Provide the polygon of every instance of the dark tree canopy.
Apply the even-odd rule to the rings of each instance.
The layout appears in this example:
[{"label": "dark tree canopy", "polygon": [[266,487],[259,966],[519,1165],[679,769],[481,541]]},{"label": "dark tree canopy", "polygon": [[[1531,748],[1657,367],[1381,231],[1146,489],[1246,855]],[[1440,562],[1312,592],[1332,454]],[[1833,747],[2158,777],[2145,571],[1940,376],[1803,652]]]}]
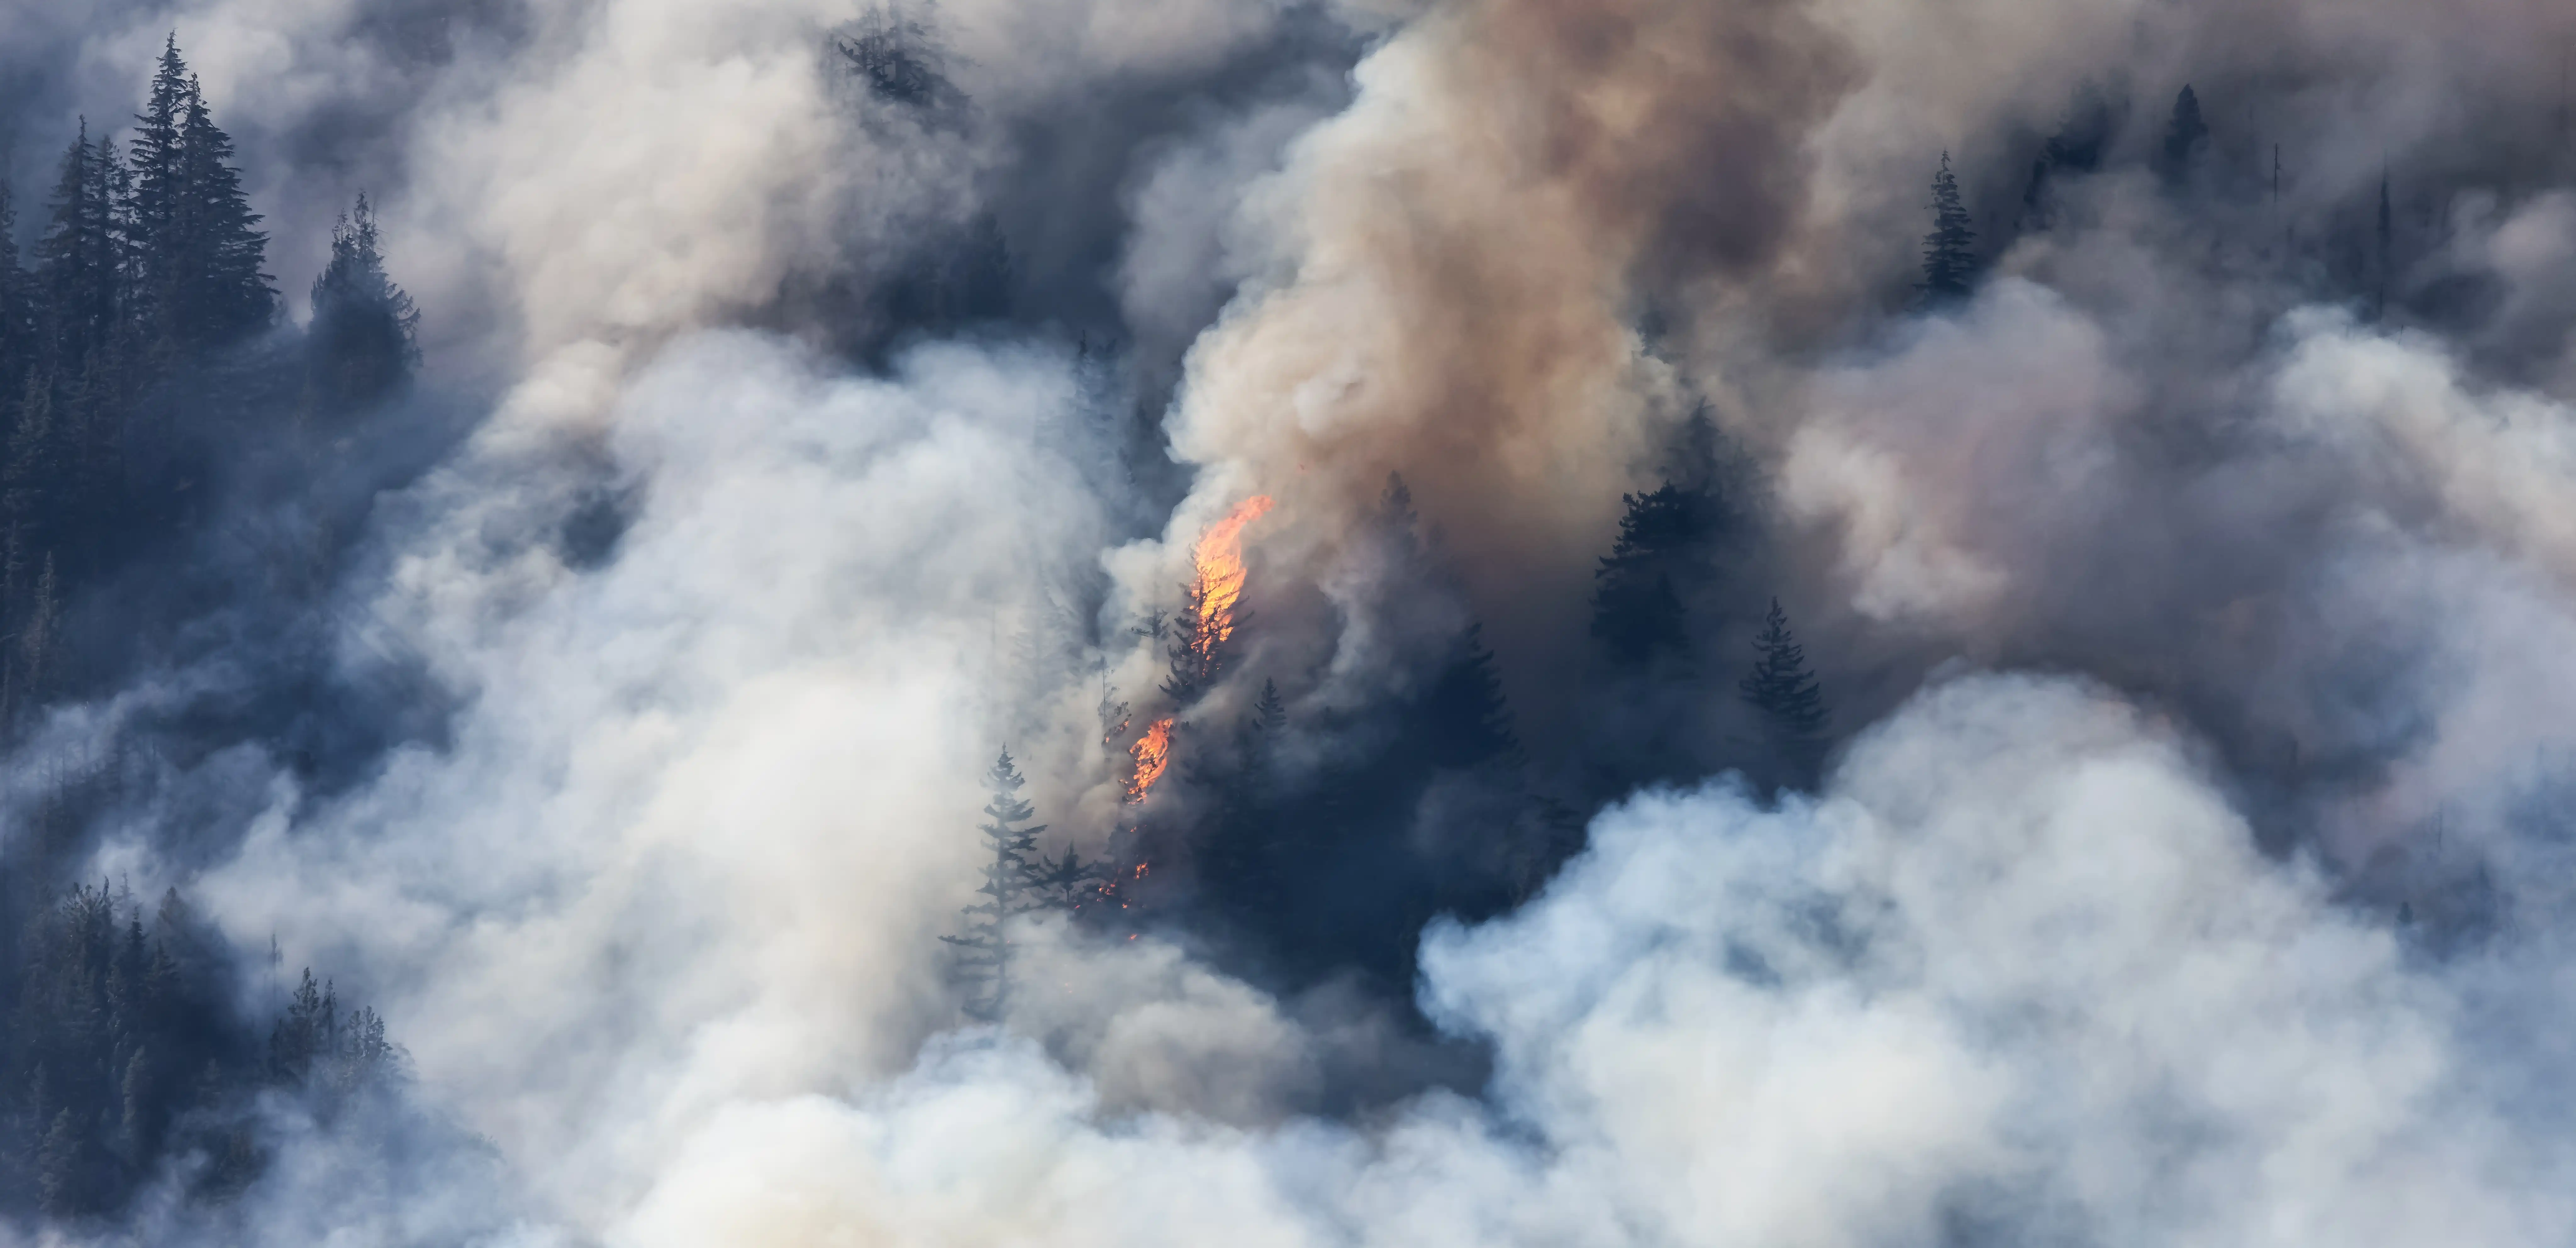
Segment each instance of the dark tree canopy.
[{"label": "dark tree canopy", "polygon": [[2210,141],[2210,133],[2195,91],[2190,85],[2184,85],[2174,103],[2161,150],[2160,170],[2169,182],[2177,185],[2187,182],[2198,170]]},{"label": "dark tree canopy", "polygon": [[1682,655],[1689,645],[1687,610],[1677,585],[1698,573],[1716,529],[1715,502],[1706,492],[1668,483],[1649,493],[1622,495],[1625,509],[1611,553],[1596,568],[1591,632],[1618,662],[1638,665],[1660,654]]},{"label": "dark tree canopy", "polygon": [[1976,235],[1950,163],[1948,152],[1944,152],[1932,183],[1933,230],[1923,239],[1922,281],[1918,286],[1927,302],[1947,302],[1966,298],[1972,291],[1978,266],[1975,248]]},{"label": "dark tree canopy", "polygon": [[1434,766],[1470,767],[1506,756],[1519,748],[1493,653],[1482,643],[1481,624],[1475,624],[1458,640],[1453,657],[1428,687],[1418,706],[1421,731]]},{"label": "dark tree canopy", "polygon": [[[0,247],[0,638],[0,737],[43,701],[74,688],[99,632],[54,627],[88,589],[111,582],[138,558],[197,532],[227,483],[213,477],[257,460],[268,470],[317,466],[298,411],[356,411],[403,384],[415,362],[413,305],[386,273],[371,206],[363,200],[333,233],[331,261],[314,287],[314,320],[301,351],[276,349],[278,299],[263,268],[267,243],[234,164],[234,149],[172,37],[157,59],[128,145],[92,135],[86,121],[61,158],[28,269],[12,247]],[[284,542],[289,558],[311,564],[331,557],[332,546],[318,537]],[[0,190],[0,239],[14,226],[15,204]]]},{"label": "dark tree canopy", "polygon": [[104,884],[74,886],[37,912],[2,972],[14,981],[14,1004],[0,1049],[0,1211],[74,1220],[113,1213],[163,1174],[166,1162],[192,1157],[188,1195],[219,1198],[239,1191],[267,1164],[257,1136],[254,1096],[282,1096],[326,1121],[353,1102],[386,1093],[406,1080],[407,1059],[372,1008],[343,1011],[335,991],[308,971],[271,1026],[265,1046],[234,1014],[233,958],[218,932],[199,921],[176,891],[167,893],[149,918],[132,898]]},{"label": "dark tree canopy", "polygon": [[1757,658],[1738,688],[1742,698],[1760,714],[1767,742],[1784,768],[1790,783],[1803,787],[1814,784],[1828,741],[1830,714],[1818,680],[1808,668],[1802,646],[1795,639],[1784,610],[1774,598],[1761,632],[1754,641]]},{"label": "dark tree canopy", "polygon": [[340,411],[368,403],[396,391],[408,380],[419,359],[415,336],[419,315],[410,297],[390,279],[384,267],[374,210],[362,192],[352,209],[334,225],[330,260],[312,286],[312,323],[307,348],[311,363],[310,400],[325,411]]}]

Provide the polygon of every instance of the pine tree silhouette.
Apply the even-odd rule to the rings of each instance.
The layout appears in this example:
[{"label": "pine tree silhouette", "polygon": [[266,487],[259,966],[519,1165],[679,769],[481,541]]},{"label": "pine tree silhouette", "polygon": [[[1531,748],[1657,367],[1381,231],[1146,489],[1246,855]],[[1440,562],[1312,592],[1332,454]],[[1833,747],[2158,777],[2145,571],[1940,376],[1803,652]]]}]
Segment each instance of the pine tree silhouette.
[{"label": "pine tree silhouette", "polygon": [[2190,85],[2184,85],[2176,99],[2161,152],[2160,171],[2169,184],[2178,186],[2187,182],[2197,170],[2209,143],[2210,135],[2196,93]]},{"label": "pine tree silhouette", "polygon": [[1972,292],[1977,263],[1974,247],[1976,236],[1945,150],[1932,184],[1934,229],[1924,237],[1923,280],[1918,286],[1927,304],[1965,299]]},{"label": "pine tree silhouette", "polygon": [[321,409],[332,410],[363,404],[393,392],[408,380],[419,359],[415,336],[419,315],[410,297],[386,274],[375,215],[364,193],[333,227],[330,262],[312,284],[312,321],[307,348],[310,362],[308,402]]},{"label": "pine tree silhouette", "polygon": [[1783,608],[1773,599],[1763,629],[1754,643],[1758,658],[1738,688],[1743,699],[1761,713],[1768,744],[1784,767],[1789,783],[1804,788],[1816,783],[1827,743],[1830,714],[1816,677],[1808,670],[1802,646],[1795,640]]},{"label": "pine tree silhouette", "polygon": [[1688,645],[1687,611],[1674,582],[1711,537],[1711,501],[1702,492],[1667,483],[1651,493],[1622,495],[1626,507],[1612,551],[1597,567],[1591,632],[1619,662],[1640,664],[1660,653],[1680,654]]},{"label": "pine tree silhouette", "polygon": [[963,1008],[969,1017],[982,1022],[999,1021],[1007,1007],[1011,988],[1009,919],[1042,907],[1047,865],[1036,857],[1035,842],[1046,825],[1018,826],[1034,816],[1034,806],[1016,796],[1025,782],[1005,749],[987,774],[990,798],[982,810],[988,821],[978,826],[991,856],[983,871],[984,883],[975,891],[986,900],[961,908],[968,921],[963,935],[943,935],[941,939],[957,949],[953,975],[968,995]]}]

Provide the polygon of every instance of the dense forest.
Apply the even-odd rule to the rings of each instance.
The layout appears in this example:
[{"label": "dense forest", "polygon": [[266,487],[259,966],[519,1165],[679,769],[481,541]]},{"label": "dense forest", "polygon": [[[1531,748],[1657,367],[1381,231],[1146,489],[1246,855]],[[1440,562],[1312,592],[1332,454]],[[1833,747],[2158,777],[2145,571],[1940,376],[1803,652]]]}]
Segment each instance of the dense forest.
[{"label": "dense forest", "polygon": [[[186,619],[200,586],[164,586],[144,597],[119,582],[204,537],[232,494],[286,480],[324,491],[375,409],[401,395],[417,362],[411,301],[387,276],[370,205],[361,196],[333,232],[329,264],[312,286],[310,321],[289,326],[265,264],[267,240],[243,192],[232,146],[172,38],[126,139],[84,127],[62,154],[58,181],[41,205],[31,260],[21,260],[14,200],[0,190],[0,415],[8,432],[0,497],[0,737],[22,744],[47,707],[115,680],[160,623]],[[111,1215],[155,1184],[216,1205],[254,1180],[263,1165],[262,1123],[278,1097],[326,1121],[401,1081],[402,1053],[372,1009],[348,1005],[307,970],[290,983],[272,960],[261,983],[254,962],[171,891],[149,906],[114,883],[61,879],[86,846],[85,824],[119,808],[129,760],[112,758],[63,773],[34,819],[12,830],[0,902],[0,999],[10,1003],[0,1071],[0,1211],[13,1220]],[[347,533],[326,505],[266,539],[279,590],[308,596],[327,580]]]},{"label": "dense forest", "polygon": [[[2049,125],[1903,141],[1903,222],[1763,271],[1730,250],[1814,204],[1735,215],[1727,197],[1813,172],[1781,153],[1743,175],[1684,142],[1617,189],[1439,212],[1507,240],[1368,249],[1354,279],[1473,310],[1410,358],[1440,390],[1300,376],[1280,407],[1182,436],[1228,345],[1304,280],[1239,238],[1316,154],[1283,136],[1350,103],[1382,38],[1303,13],[1270,48],[1172,90],[1121,78],[1092,117],[1028,115],[923,13],[796,33],[837,142],[763,160],[902,160],[901,173],[780,230],[803,248],[696,302],[657,280],[586,286],[544,246],[493,262],[637,316],[585,325],[530,410],[574,392],[632,390],[468,444],[508,398],[450,378],[398,268],[440,326],[462,316],[417,269],[399,194],[260,206],[332,226],[307,298],[283,297],[250,170],[171,33],[128,115],[79,121],[47,187],[0,194],[0,1190],[0,1242],[791,1242],[694,1214],[706,1192],[657,1186],[672,1156],[820,1208],[769,1148],[881,1159],[936,1131],[830,1131],[759,1114],[912,1113],[955,1086],[1006,1087],[975,1139],[1081,1100],[1123,1148],[1198,1109],[1247,1136],[1293,1119],[1289,1192],[1325,1191],[1404,1148],[1299,1148],[1400,1120],[1509,1153],[1507,1187],[1560,1160],[1528,1052],[1432,981],[1476,934],[1502,942],[1568,1019],[1597,1006],[1530,934],[1544,921],[1605,980],[1700,956],[1709,978],[1632,994],[1639,1027],[1851,972],[1857,999],[1910,984],[1901,880],[1850,886],[1825,850],[1869,823],[1840,778],[1892,714],[1968,670],[2047,673],[2137,706],[2244,816],[2250,871],[2290,864],[2296,899],[2386,938],[2346,960],[2403,974],[2493,943],[2512,915],[2506,887],[2450,833],[2453,798],[2402,812],[2430,845],[2335,862],[2321,830],[2443,733],[2393,684],[2435,641],[2308,640],[2381,607],[2332,540],[2406,529],[2454,482],[2400,473],[2398,520],[2352,518],[2339,469],[2290,470],[2314,430],[2258,427],[2296,314],[2348,336],[2456,343],[2449,367],[2545,387],[2543,353],[2483,328],[2535,302],[2454,245],[2483,222],[2564,196],[2576,150],[2386,157],[2370,187],[2301,191],[2244,78],[2078,87]],[[487,1152],[431,1090],[442,1054],[518,1137],[601,1151],[548,1175],[558,1204],[633,1199],[658,1233],[493,1231],[519,1210],[477,1181],[417,1180],[453,1220],[259,1222],[359,1173],[387,1206],[415,1198],[402,1166]],[[1604,828],[1635,843],[1661,818],[1733,883],[1643,936],[1596,939],[1653,887],[1565,920],[1548,899],[1601,886]],[[1252,206],[1171,265],[1226,289],[1165,325],[1102,291],[1155,269],[1093,218],[1184,212],[1218,168]],[[1519,287],[1505,220],[1573,204],[1651,239],[1566,287]],[[1919,1226],[1847,1242],[2052,1243],[2073,1214],[1996,1215],[2026,1156],[1925,1200]],[[1421,430],[1533,401],[1569,429],[1635,434],[1595,463],[1543,438]],[[1784,1058],[1688,1035],[1599,1063],[1655,1081]],[[1008,1164],[941,1161],[870,1180],[904,1200],[974,1206]],[[1494,301],[1600,286],[1614,334],[1513,326]],[[1790,308],[1691,336],[1694,263]],[[879,774],[902,749],[956,737],[990,760],[973,794],[959,775]],[[1855,606],[1867,544],[1945,610]],[[1532,380],[1511,352],[1617,356],[1611,385]],[[1861,449],[1793,480],[1805,402]],[[1608,124],[1547,138],[1547,177],[1637,137]],[[722,267],[735,253],[694,233],[609,267]],[[722,127],[666,189],[687,202],[757,127]],[[1430,410],[1342,424],[1310,412],[1376,386]],[[1649,227],[1604,207],[1661,178],[1696,187]],[[2100,393],[2132,421],[2072,452],[2053,442]],[[648,234],[605,198],[563,215],[623,247]],[[1954,724],[1946,734],[2018,764],[2057,746]],[[1580,507],[1484,497],[1497,481],[1580,483]],[[1562,1242],[1560,1212],[1503,1229],[1461,1220],[1476,1242]],[[1941,878],[1964,897],[2013,874],[2025,845]],[[1542,23],[1551,71],[1580,81],[1585,34]],[[2005,435],[1972,427],[2015,386],[2043,394]],[[2018,1015],[1934,1073],[1964,1086]],[[2538,783],[2511,816],[2559,830],[2560,791]],[[1174,157],[1174,186],[1084,166],[1103,164]],[[2023,332],[2070,307],[2119,309],[2058,337]],[[1866,1030],[1823,1027],[1770,1046],[1796,1058]],[[820,477],[869,500],[842,512],[796,492]],[[898,689],[868,681],[946,663],[970,675]],[[760,480],[741,495],[689,474],[710,464]],[[675,1143],[658,1132],[705,1111],[724,1128]],[[1300,1242],[1369,1243],[1356,1217]],[[1689,1189],[1743,1160],[1639,1183]],[[2179,1114],[2146,1134],[2224,1134]],[[1976,807],[1978,830],[2044,822]],[[893,1216],[850,1242],[910,1241]],[[884,467],[938,461],[935,489]],[[1524,476],[1454,470],[1491,452]],[[625,572],[630,540],[673,543]]]}]

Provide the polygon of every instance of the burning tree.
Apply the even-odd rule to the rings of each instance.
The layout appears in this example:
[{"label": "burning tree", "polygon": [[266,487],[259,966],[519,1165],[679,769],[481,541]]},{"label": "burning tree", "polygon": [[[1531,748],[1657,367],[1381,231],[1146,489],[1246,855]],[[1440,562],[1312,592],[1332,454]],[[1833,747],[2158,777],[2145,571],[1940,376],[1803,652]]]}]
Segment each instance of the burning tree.
[{"label": "burning tree", "polygon": [[1275,505],[1269,496],[1255,496],[1242,502],[1202,534],[1192,551],[1192,577],[1183,585],[1180,611],[1167,623],[1158,612],[1141,633],[1166,641],[1170,672],[1160,687],[1175,709],[1152,720],[1127,749],[1130,762],[1122,798],[1127,809],[1113,838],[1111,855],[1124,865],[1088,891],[1083,906],[1098,906],[1097,914],[1134,911],[1136,889],[1149,875],[1148,831],[1141,808],[1174,759],[1177,713],[1199,699],[1216,682],[1226,649],[1242,619],[1237,607],[1248,575],[1242,558],[1242,531]]},{"label": "burning tree", "polygon": [[1241,552],[1242,529],[1269,511],[1274,502],[1269,496],[1256,496],[1245,501],[1203,534],[1193,551],[1193,577],[1183,588],[1183,599],[1170,642],[1170,673],[1162,689],[1180,706],[1192,702],[1212,684],[1222,661],[1223,650],[1239,623],[1237,607],[1247,576]]},{"label": "burning tree", "polygon": [[986,899],[961,909],[968,918],[966,933],[940,937],[957,949],[954,976],[969,995],[963,1008],[969,1017],[986,1023],[999,1020],[1008,1001],[1011,946],[1006,925],[1011,918],[1046,907],[1056,874],[1081,868],[1070,853],[1063,863],[1052,863],[1035,854],[1035,844],[1046,825],[1019,826],[1034,815],[1034,806],[1016,795],[1025,782],[1005,748],[986,777],[991,797],[983,809],[988,821],[978,826],[991,856],[984,869],[984,884],[976,891]]}]

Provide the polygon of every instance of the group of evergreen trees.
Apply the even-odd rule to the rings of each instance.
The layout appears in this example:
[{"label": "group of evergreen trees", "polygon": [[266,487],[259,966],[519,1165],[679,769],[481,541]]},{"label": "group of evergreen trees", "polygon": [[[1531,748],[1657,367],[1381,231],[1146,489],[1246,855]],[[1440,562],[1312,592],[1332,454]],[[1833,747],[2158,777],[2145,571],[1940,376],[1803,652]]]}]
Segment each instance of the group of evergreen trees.
[{"label": "group of evergreen trees", "polygon": [[[2399,250],[2389,174],[2384,168],[2370,199],[2325,207],[2320,221],[2303,226],[2283,214],[2284,152],[2275,143],[2263,168],[2244,158],[2255,145],[2238,142],[2234,164],[2219,157],[2218,137],[2194,85],[2181,86],[2159,126],[2130,157],[2173,204],[2182,207],[2216,242],[2225,240],[2232,220],[2240,255],[2276,261],[2275,274],[2307,286],[2307,296],[2363,303],[2374,316],[2386,314],[2399,274]],[[2096,86],[2081,90],[2057,131],[2039,142],[2012,226],[2019,232],[2049,231],[2059,224],[2067,184],[2112,166],[2127,120],[2126,106]],[[1927,308],[1955,302],[1971,294],[1987,260],[1947,151],[1943,153],[1931,183],[1932,230],[1922,238],[1918,297]],[[2488,188],[2507,194],[2532,185],[2520,172],[2497,172],[2501,183]],[[2429,312],[2441,314],[2439,287],[2428,293]]]},{"label": "group of evergreen trees", "polygon": [[166,1181],[188,1199],[220,1201],[259,1175],[266,1157],[252,1117],[252,1099],[264,1090],[288,1095],[326,1120],[355,1101],[383,1093],[402,1079],[405,1059],[370,1008],[344,1012],[334,991],[307,972],[269,1031],[265,1042],[236,1019],[233,955],[218,932],[195,918],[175,891],[165,895],[148,922],[133,900],[103,884],[75,886],[26,925],[13,964],[0,968],[17,991],[0,1051],[0,1216],[66,1221],[113,1214],[146,1185]]},{"label": "group of evergreen trees", "polygon": [[313,286],[313,322],[302,342],[278,335],[279,299],[265,270],[267,242],[234,163],[234,149],[172,37],[166,44],[127,143],[82,127],[62,158],[30,266],[17,251],[14,199],[0,193],[0,470],[0,668],[0,726],[57,691],[66,678],[61,621],[68,597],[210,512],[221,458],[250,446],[292,453],[320,443],[329,423],[397,391],[411,374],[416,312],[384,271],[372,212],[362,197],[334,233],[331,263]]},{"label": "group of evergreen trees", "polygon": [[[286,325],[232,145],[173,38],[165,42],[130,132],[118,137],[82,122],[21,252],[16,202],[0,185],[0,740],[47,702],[80,693],[142,647],[152,626],[131,613],[138,603],[166,604],[173,622],[201,611],[245,569],[184,557],[218,541],[243,545],[237,526],[218,538],[211,521],[254,507],[304,523],[259,553],[318,562],[327,512],[312,497],[362,494],[338,478],[340,459],[369,454],[353,421],[401,393],[416,367],[416,310],[386,272],[373,210],[363,197],[338,222],[306,327]],[[347,1010],[327,983],[278,984],[275,1019],[246,1022],[235,953],[173,893],[153,911],[102,885],[57,886],[124,782],[120,765],[69,777],[15,834],[0,882],[0,1178],[0,1223],[106,1217],[150,1186],[201,1203],[241,1190],[266,1164],[253,1102],[294,1104],[327,1119],[393,1085],[403,1059],[371,1009]],[[127,608],[114,629],[82,628],[104,602]],[[261,594],[283,596],[279,579],[254,577]],[[318,565],[296,584],[327,584]],[[311,718],[308,701],[280,713]]]},{"label": "group of evergreen trees", "polygon": [[[1281,755],[1291,716],[1275,681],[1267,680],[1231,729],[1199,717],[1173,731],[1187,733],[1186,761],[1163,782],[1182,796],[1129,810],[1105,866],[1041,856],[1022,778],[1006,752],[989,772],[980,880],[962,932],[946,936],[968,1017],[991,1022],[1005,1013],[1012,983],[1011,919],[1052,909],[1099,927],[1131,932],[1159,918],[1185,918],[1222,961],[1290,985],[1353,971],[1400,997],[1411,983],[1418,933],[1437,913],[1483,918],[1517,903],[1581,845],[1582,805],[1617,794],[1555,795],[1531,776],[1492,652],[1468,623],[1418,685],[1375,706],[1317,713],[1296,769]],[[1821,688],[1777,601],[1771,602],[1742,678],[1725,687],[1702,683],[1698,657],[1733,616],[1707,606],[1729,592],[1723,550],[1746,535],[1746,506],[1725,494],[1711,426],[1693,421],[1671,481],[1628,498],[1617,541],[1597,572],[1592,631],[1612,679],[1660,682],[1685,697],[1741,700],[1759,736],[1699,743],[1693,775],[1739,766],[1772,787],[1813,786],[1822,771],[1830,719]],[[1154,618],[1138,631],[1170,649],[1164,694],[1183,712],[1214,690],[1233,663],[1230,645],[1200,645],[1187,586],[1181,621]],[[1442,594],[1438,570],[1400,478],[1388,488],[1382,536],[1393,582]],[[1121,705],[1110,716],[1113,737],[1126,716]]]}]

